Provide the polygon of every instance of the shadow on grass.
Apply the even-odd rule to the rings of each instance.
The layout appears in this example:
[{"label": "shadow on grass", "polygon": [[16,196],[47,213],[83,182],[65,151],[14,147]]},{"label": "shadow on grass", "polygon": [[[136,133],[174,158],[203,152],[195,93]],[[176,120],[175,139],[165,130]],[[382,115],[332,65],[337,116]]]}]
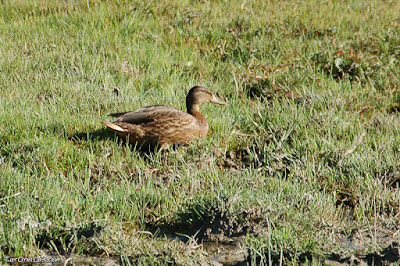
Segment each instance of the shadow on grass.
[{"label": "shadow on grass", "polygon": [[232,211],[228,210],[231,203],[229,199],[220,197],[213,199],[199,199],[192,203],[187,205],[185,209],[177,213],[175,220],[168,223],[156,224],[148,224],[146,228],[154,233],[163,234],[168,237],[175,238],[185,242],[190,239],[194,239],[198,242],[211,242],[215,241],[221,243],[232,243],[235,239],[240,238],[248,234],[253,234],[255,226],[263,224],[261,216],[253,212],[240,210]]},{"label": "shadow on grass", "polygon": [[93,222],[78,226],[53,227],[49,229],[43,231],[36,236],[36,242],[41,249],[46,248],[50,250],[53,250],[62,255],[66,255],[75,251],[75,247],[79,244],[85,247],[85,249],[81,250],[81,254],[92,255],[90,256],[103,254],[103,250],[99,249],[94,240],[97,235],[99,235],[103,227]]},{"label": "shadow on grass", "polygon": [[[139,152],[142,155],[147,157],[151,155],[155,154],[159,152],[168,153],[168,150],[159,150],[159,146],[151,146],[144,144],[139,144],[135,145],[130,143],[125,139],[118,136],[112,131],[106,128],[102,128],[91,132],[78,132],[68,137],[68,141],[69,140],[79,145],[80,144],[87,141],[96,142],[110,140],[122,144],[122,146],[129,147],[133,151]],[[178,145],[172,145],[170,149],[175,149]]]},{"label": "shadow on grass", "polygon": [[71,136],[68,137],[69,140],[74,142],[87,141],[98,141],[110,139],[115,139],[117,138],[114,132],[111,131],[105,128],[103,128],[90,132],[80,132],[76,133]]},{"label": "shadow on grass", "polygon": [[227,208],[231,203],[225,196],[212,199],[196,199],[193,203],[189,204],[181,211],[177,213],[173,221],[159,224],[147,224],[147,230],[158,236],[180,241],[186,244],[188,248],[195,247],[200,243],[208,255],[206,261],[211,261],[225,265],[249,265],[249,253],[247,247],[241,244],[247,234],[254,234],[253,229],[250,224],[256,223],[251,214],[243,211],[231,212]]}]

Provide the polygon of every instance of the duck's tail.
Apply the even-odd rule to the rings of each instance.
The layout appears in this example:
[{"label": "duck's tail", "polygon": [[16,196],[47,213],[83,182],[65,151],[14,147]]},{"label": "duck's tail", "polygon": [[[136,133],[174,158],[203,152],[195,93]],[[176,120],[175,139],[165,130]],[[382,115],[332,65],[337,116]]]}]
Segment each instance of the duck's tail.
[{"label": "duck's tail", "polygon": [[115,124],[108,122],[103,121],[99,122],[101,123],[112,130],[118,132],[127,132],[127,130]]}]

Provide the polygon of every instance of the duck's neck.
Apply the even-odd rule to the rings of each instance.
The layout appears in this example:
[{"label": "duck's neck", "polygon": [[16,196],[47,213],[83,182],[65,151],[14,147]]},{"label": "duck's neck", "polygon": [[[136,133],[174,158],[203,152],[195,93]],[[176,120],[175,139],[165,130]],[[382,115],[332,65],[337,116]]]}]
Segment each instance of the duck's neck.
[{"label": "duck's neck", "polygon": [[196,118],[196,120],[200,123],[198,124],[204,125],[208,127],[208,124],[205,117],[200,113],[200,105],[198,104],[194,104],[190,105],[187,105],[187,112]]},{"label": "duck's neck", "polygon": [[198,104],[192,104],[191,102],[187,102],[186,106],[187,108],[187,112],[190,114],[196,116],[193,114],[198,113],[200,114],[200,105]]}]

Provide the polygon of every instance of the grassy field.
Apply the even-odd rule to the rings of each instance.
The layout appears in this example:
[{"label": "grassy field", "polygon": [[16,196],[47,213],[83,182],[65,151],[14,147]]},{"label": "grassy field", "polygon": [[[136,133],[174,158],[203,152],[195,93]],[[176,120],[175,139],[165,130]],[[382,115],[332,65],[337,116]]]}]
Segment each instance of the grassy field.
[{"label": "grassy field", "polygon": [[[387,263],[399,260],[400,220],[400,1],[328,1],[195,1],[39,1],[5,0],[0,3],[0,258],[26,256],[49,256],[89,263],[147,264],[278,263]],[[167,151],[144,154],[122,142],[98,121],[110,121],[109,113],[127,111],[154,104],[164,104],[184,109],[186,92],[194,85],[204,85],[230,104],[227,108],[206,103],[201,108],[211,127],[207,139]]]}]

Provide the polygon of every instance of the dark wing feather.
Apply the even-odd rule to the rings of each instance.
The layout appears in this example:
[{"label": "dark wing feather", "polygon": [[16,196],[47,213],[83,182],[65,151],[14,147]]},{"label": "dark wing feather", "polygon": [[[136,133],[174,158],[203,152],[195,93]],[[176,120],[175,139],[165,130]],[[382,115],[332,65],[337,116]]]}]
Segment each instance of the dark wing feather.
[{"label": "dark wing feather", "polygon": [[122,112],[120,113],[113,113],[108,115],[108,116],[115,117],[119,117],[127,113],[130,113],[128,112]]}]

